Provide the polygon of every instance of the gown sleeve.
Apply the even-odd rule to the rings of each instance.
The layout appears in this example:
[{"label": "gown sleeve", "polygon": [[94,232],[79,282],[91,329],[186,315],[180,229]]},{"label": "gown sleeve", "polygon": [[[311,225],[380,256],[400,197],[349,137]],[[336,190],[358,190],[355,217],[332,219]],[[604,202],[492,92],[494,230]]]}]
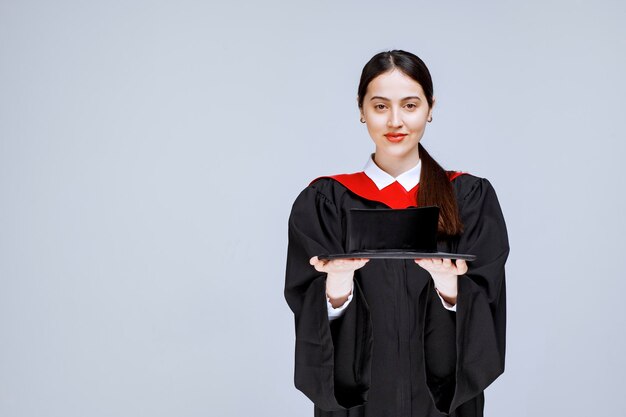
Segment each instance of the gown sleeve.
[{"label": "gown sleeve", "polygon": [[505,332],[506,310],[505,287],[505,263],[509,253],[509,245],[505,222],[494,188],[487,179],[477,178],[465,196],[460,198],[459,204],[464,230],[458,241],[458,252],[477,255],[476,260],[468,263],[468,270],[465,275],[459,276],[456,321],[456,380],[453,396],[448,410],[438,410],[448,415],[467,401],[479,395],[504,371],[505,353]]},{"label": "gown sleeve", "polygon": [[309,261],[311,257],[325,253],[343,252],[341,214],[332,199],[315,187],[320,181],[310,186],[300,194],[293,205],[288,225],[288,246],[284,296],[295,317],[295,386],[307,396],[319,408],[326,411],[337,411],[359,406],[366,402],[369,387],[373,336],[369,310],[355,278],[352,302],[347,306],[342,316],[330,322],[328,316],[325,281],[327,274],[316,271]]}]

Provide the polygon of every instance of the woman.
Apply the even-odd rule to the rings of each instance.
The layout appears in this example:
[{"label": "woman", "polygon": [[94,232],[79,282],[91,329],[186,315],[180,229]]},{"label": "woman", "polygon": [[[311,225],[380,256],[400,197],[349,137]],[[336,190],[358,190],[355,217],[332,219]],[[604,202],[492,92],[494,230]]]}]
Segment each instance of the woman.
[{"label": "woman", "polygon": [[[494,189],[486,179],[467,174],[444,171],[420,144],[427,123],[431,122],[435,101],[430,73],[422,60],[408,52],[396,50],[377,54],[364,66],[358,90],[358,104],[362,118],[376,147],[363,172],[318,178],[302,191],[294,203],[289,221],[289,237],[285,297],[295,316],[296,330],[295,385],[315,403],[315,416],[425,417],[447,415],[462,417],[483,415],[484,389],[503,372],[505,352],[505,264],[509,251],[506,227]],[[476,261],[365,259],[321,261],[315,255],[345,251],[345,216],[351,208],[398,208],[434,205],[440,206],[438,251],[475,254]]]}]

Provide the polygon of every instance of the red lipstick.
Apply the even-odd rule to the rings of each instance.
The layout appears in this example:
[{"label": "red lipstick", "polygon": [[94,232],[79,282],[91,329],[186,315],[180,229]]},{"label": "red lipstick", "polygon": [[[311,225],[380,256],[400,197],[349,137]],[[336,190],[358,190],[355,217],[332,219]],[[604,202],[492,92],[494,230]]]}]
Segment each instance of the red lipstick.
[{"label": "red lipstick", "polygon": [[407,134],[397,133],[387,133],[389,134],[385,134],[385,135],[390,142],[397,143],[402,141]]}]

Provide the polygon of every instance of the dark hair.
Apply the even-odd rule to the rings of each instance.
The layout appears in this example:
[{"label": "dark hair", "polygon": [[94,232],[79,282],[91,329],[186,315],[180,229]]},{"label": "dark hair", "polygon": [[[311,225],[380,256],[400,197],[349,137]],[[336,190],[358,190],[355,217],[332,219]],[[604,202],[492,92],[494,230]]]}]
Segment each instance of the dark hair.
[{"label": "dark hair", "polygon": [[[440,208],[439,229],[440,234],[452,236],[461,234],[463,228],[454,191],[447,173],[428,153],[420,142],[418,149],[421,162],[420,183],[417,198],[417,207],[435,205]],[[372,57],[363,68],[358,88],[358,107],[362,108],[368,85],[376,77],[386,72],[397,69],[420,84],[425,94],[429,107],[433,106],[433,85],[430,73],[424,62],[414,54],[399,49],[386,52],[381,52]]]}]

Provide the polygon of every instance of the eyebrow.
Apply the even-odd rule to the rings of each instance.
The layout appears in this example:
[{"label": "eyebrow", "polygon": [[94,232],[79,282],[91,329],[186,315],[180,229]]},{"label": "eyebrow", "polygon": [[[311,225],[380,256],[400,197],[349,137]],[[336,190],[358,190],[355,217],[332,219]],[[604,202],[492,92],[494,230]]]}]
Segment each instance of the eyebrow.
[{"label": "eyebrow", "polygon": [[[421,98],[417,96],[410,96],[408,97],[404,97],[404,98],[400,100],[402,101],[413,99],[416,99],[421,101]],[[377,99],[387,101],[391,101],[390,99],[383,97],[379,96],[375,96],[371,98],[370,101]]]}]

